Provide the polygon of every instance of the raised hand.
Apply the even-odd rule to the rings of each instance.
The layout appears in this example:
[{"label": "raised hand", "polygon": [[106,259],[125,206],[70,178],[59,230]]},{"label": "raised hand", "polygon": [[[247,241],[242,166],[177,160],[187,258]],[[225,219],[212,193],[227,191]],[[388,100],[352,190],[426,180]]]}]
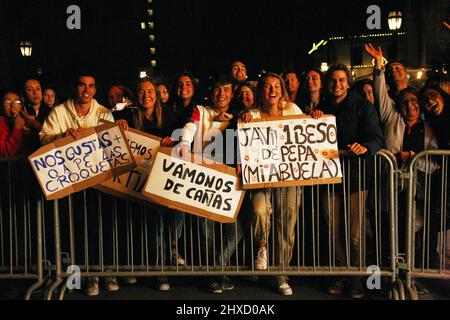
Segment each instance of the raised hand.
[{"label": "raised hand", "polygon": [[365,51],[372,57],[376,60],[376,68],[377,68],[381,69],[382,65],[383,58],[383,54],[380,46],[377,47],[379,48],[375,48],[371,43],[368,43],[364,45]]}]

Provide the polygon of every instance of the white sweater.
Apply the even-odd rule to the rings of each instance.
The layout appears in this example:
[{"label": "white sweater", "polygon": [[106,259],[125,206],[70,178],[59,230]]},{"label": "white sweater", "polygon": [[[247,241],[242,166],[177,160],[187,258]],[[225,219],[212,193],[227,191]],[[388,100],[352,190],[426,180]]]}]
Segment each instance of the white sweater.
[{"label": "white sweater", "polygon": [[190,122],[186,123],[182,131],[181,142],[190,145],[194,143],[192,151],[194,153],[201,153],[209,143],[215,140],[216,137],[220,136],[222,131],[230,124],[226,121],[222,122],[212,120],[220,114],[209,106],[205,106],[197,105],[194,110],[192,118]]},{"label": "white sweater", "polygon": [[45,121],[39,134],[41,144],[44,145],[49,143],[64,136],[65,132],[70,128],[91,128],[100,125],[99,120],[102,119],[113,122],[114,120],[112,113],[106,108],[98,103],[95,99],[92,100],[92,104],[88,112],[85,116],[81,117],[78,116],[72,99],[68,99],[67,101],[53,108]]}]

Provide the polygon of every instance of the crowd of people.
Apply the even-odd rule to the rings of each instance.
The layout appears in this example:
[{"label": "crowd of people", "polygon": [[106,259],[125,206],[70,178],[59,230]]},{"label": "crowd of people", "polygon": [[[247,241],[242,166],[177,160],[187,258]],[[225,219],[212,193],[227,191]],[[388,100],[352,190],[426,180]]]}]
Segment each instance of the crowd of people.
[{"label": "crowd of people", "polygon": [[[111,84],[105,98],[109,105],[103,106],[95,99],[97,86],[95,74],[81,73],[74,80],[73,96],[59,104],[55,90],[43,86],[38,79],[26,79],[22,90],[8,90],[2,94],[2,112],[0,118],[0,157],[26,156],[40,147],[62,137],[71,136],[76,139],[82,130],[99,125],[101,119],[119,122],[125,129],[134,128],[163,138],[160,145],[175,148],[181,157],[187,152],[201,153],[212,139],[204,139],[210,129],[218,132],[237,127],[238,121],[248,122],[253,119],[308,114],[317,119],[329,113],[336,117],[338,147],[341,156],[353,161],[363,158],[370,162],[381,148],[386,148],[396,156],[400,168],[405,168],[415,155],[424,150],[450,148],[450,82],[446,74],[432,75],[421,89],[409,87],[406,66],[400,60],[393,60],[383,66],[383,54],[380,48],[367,43],[365,50],[375,61],[372,79],[366,79],[353,83],[353,78],[347,66],[340,64],[332,65],[325,74],[315,68],[309,68],[301,74],[289,68],[281,75],[268,72],[255,81],[248,80],[245,63],[234,60],[228,74],[219,77],[212,83],[209,100],[200,99],[199,81],[192,73],[184,72],[176,76],[171,87],[167,83],[148,78],[138,79],[134,92],[122,83]],[[216,257],[221,264],[229,261],[248,223],[252,223],[257,251],[254,262],[255,270],[266,270],[268,266],[268,245],[270,231],[274,232],[274,265],[287,267],[292,259],[296,224],[303,190],[300,186],[251,190],[238,217],[238,222],[229,226],[224,252]],[[333,193],[324,188],[320,195],[320,201],[335,242],[335,265],[346,264],[346,247],[341,235],[344,211],[343,192],[349,191],[350,246],[353,266],[359,264],[361,240],[361,214],[373,173],[368,170],[364,171],[366,184],[362,189],[356,182],[361,174],[356,165],[352,165],[346,183],[349,189],[345,190],[337,186]],[[184,213],[177,211],[170,214],[166,222],[171,228],[170,258],[178,265],[185,266],[185,259],[178,253],[177,244],[183,231]],[[361,298],[365,294],[361,278],[355,277],[350,281],[344,278],[337,278],[329,288],[329,294],[342,294],[348,284],[352,298]],[[233,282],[227,277],[213,278],[210,283],[211,292],[218,293],[235,288]],[[292,290],[285,275],[276,276],[276,289],[283,295],[292,295]],[[204,237],[212,237],[209,233],[215,228],[212,222],[202,218],[201,232]],[[96,296],[99,292],[99,279],[90,279],[86,293]],[[419,168],[425,173],[439,174],[438,166],[423,165]],[[159,277],[159,290],[169,290],[170,286],[166,277]],[[113,291],[120,288],[116,278],[111,278],[106,288]],[[172,131],[182,129],[181,138],[173,139]],[[127,107],[120,111],[114,111],[118,103],[126,103]],[[450,199],[446,199],[448,213]],[[272,214],[274,223],[271,228]]]}]

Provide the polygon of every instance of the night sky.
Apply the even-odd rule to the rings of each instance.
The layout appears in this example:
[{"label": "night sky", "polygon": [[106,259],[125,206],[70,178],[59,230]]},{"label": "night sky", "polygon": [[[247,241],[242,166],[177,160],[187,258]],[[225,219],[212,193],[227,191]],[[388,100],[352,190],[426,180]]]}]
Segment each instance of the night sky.
[{"label": "night sky", "polygon": [[[260,69],[279,71],[289,65],[302,69],[311,63],[307,54],[313,43],[333,35],[367,32],[366,23],[366,8],[371,4],[378,4],[385,16],[391,9],[402,8],[404,1],[358,1],[342,0],[338,1],[234,0],[221,1],[213,0],[152,0],[155,13],[157,59],[158,67],[155,75],[170,78],[182,70],[191,70],[200,78],[228,71],[232,59],[242,59],[248,66],[248,73],[254,77]],[[50,83],[67,82],[74,71],[82,69],[92,69],[99,74],[101,81],[108,82],[136,78],[139,68],[149,63],[149,43],[144,32],[139,29],[140,21],[145,21],[146,0],[113,1],[101,0],[82,1],[76,0],[37,1],[33,0],[7,1],[0,3],[9,38],[9,57],[12,68],[20,72],[10,72],[15,79],[19,79],[24,68],[29,74],[39,67],[43,67],[45,80]],[[66,8],[72,4],[80,5],[82,30],[71,30],[66,29]],[[33,56],[24,62],[18,48],[18,42],[27,38],[33,42]],[[387,28],[386,20],[383,16],[383,28]]]}]

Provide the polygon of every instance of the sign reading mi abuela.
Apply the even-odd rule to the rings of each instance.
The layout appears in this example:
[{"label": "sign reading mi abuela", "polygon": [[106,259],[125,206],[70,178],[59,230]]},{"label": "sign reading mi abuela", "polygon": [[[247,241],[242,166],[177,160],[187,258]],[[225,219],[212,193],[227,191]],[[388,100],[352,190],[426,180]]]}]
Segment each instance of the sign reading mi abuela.
[{"label": "sign reading mi abuela", "polygon": [[341,183],[342,176],[337,145],[337,134],[334,116],[324,116],[317,120],[305,115],[297,115],[266,119],[256,119],[248,123],[238,123],[239,144],[242,168],[243,189],[322,184]]}]

